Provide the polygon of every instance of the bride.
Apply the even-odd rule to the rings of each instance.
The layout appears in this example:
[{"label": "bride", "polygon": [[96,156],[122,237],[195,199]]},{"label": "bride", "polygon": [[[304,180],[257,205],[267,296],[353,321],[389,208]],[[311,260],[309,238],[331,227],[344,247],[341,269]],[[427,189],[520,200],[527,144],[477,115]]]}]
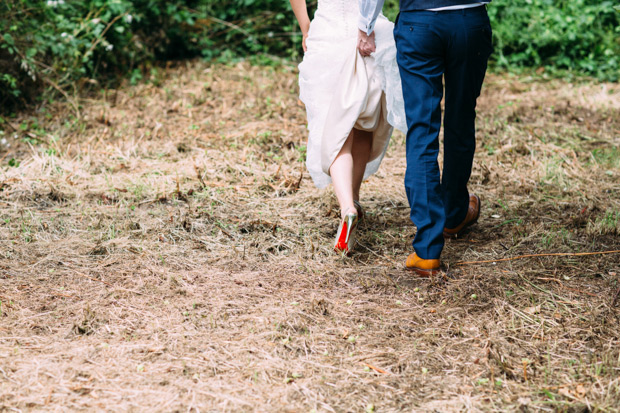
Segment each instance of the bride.
[{"label": "bride", "polygon": [[359,201],[361,182],[376,172],[385,153],[394,127],[402,131],[407,131],[401,85],[397,62],[392,23],[381,14],[377,20],[374,31],[376,50],[371,56],[361,56],[357,50],[359,9],[357,0],[319,0],[314,19],[310,22],[305,0],[289,0],[303,35],[304,58],[299,67],[300,98],[306,106],[309,133],[307,149],[307,167],[316,187],[323,188],[332,183],[341,209],[341,219],[334,246],[335,251],[349,253],[355,244],[355,231],[359,218],[363,218],[363,210]]}]

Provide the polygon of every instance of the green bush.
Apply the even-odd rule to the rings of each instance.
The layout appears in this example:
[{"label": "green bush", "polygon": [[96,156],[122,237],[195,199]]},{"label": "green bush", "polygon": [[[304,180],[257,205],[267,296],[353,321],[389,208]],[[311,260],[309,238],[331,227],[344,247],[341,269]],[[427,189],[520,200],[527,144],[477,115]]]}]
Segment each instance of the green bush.
[{"label": "green bush", "polygon": [[31,0],[27,1],[5,0],[0,7],[0,59],[1,105],[6,108],[23,98],[28,102],[38,92],[42,83],[54,90],[65,92],[79,80],[90,78],[102,69],[111,71],[130,66],[133,61],[143,58],[136,49],[127,47],[133,36],[131,28],[133,17],[130,13],[131,4],[124,0],[97,0],[81,2],[58,0]]},{"label": "green bush", "polygon": [[[6,112],[18,105],[59,93],[68,96],[80,89],[126,76],[136,81],[156,61],[200,56],[227,61],[238,58],[248,58],[263,62],[265,56],[275,55],[296,60],[300,58],[301,36],[287,0],[3,0],[0,4],[0,111]],[[611,1],[578,0],[495,0],[488,8],[494,31],[495,52],[493,64],[500,68],[535,67],[566,69],[607,80],[619,80],[620,32],[620,14]],[[383,12],[393,20],[398,12],[398,0],[387,0]],[[316,6],[316,0],[307,2],[311,16]]]},{"label": "green bush", "polygon": [[[600,80],[616,81],[620,80],[620,6],[613,6],[618,1],[582,0],[494,0],[487,8],[492,25],[495,51],[491,58],[491,65],[496,68],[511,69],[529,67],[537,68],[545,67],[551,70],[564,69],[594,77]],[[393,21],[398,13],[398,0],[386,0],[384,14]]]},{"label": "green bush", "polygon": [[498,66],[505,68],[524,67],[546,67],[552,69],[565,69],[586,74],[603,80],[618,81],[620,77],[620,11],[613,1],[585,0],[514,0],[509,2],[495,0],[489,8],[489,14],[493,24],[495,52],[493,58]]},{"label": "green bush", "polygon": [[231,0],[220,2],[208,0],[4,0],[0,4],[0,110],[6,112],[20,103],[27,103],[39,96],[42,87],[49,91],[42,96],[51,96],[53,91],[66,94],[74,88],[128,75],[133,79],[140,79],[142,71],[155,61],[202,56],[209,59],[217,58],[227,60],[241,56],[256,56],[266,53],[297,58],[300,50],[294,40],[299,31],[287,0]]}]

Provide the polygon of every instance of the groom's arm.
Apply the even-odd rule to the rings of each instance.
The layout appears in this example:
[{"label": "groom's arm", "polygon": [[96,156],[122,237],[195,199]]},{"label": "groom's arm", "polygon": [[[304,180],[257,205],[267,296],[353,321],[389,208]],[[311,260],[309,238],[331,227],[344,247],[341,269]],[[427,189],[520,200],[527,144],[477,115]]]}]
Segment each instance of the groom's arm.
[{"label": "groom's arm", "polygon": [[360,14],[358,20],[358,29],[368,35],[370,35],[374,30],[374,28],[377,18],[381,11],[385,0],[358,0]]},{"label": "groom's arm", "polygon": [[360,13],[358,20],[358,49],[362,56],[366,56],[375,51],[374,29],[377,18],[381,11],[385,0],[358,0]]}]

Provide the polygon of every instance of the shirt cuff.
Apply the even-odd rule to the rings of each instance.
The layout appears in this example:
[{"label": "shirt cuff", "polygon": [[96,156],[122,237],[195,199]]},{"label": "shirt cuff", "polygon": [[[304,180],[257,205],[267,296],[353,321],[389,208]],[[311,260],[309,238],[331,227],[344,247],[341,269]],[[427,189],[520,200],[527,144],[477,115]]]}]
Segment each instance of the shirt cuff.
[{"label": "shirt cuff", "polygon": [[358,21],[358,29],[362,31],[369,35],[373,32],[374,28],[374,22],[369,22],[364,16],[360,15]]}]

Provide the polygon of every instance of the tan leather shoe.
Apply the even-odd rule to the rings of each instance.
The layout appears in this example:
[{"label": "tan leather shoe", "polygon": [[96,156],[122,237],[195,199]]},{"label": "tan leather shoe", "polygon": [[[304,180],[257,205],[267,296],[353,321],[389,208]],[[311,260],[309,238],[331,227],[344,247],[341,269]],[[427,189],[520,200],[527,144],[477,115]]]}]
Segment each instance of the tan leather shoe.
[{"label": "tan leather shoe", "polygon": [[406,269],[411,270],[415,272],[419,275],[423,277],[429,277],[436,274],[440,272],[440,259],[423,259],[418,257],[416,253],[411,253],[408,257],[405,265]]},{"label": "tan leather shoe", "polygon": [[465,218],[461,224],[456,227],[452,229],[444,228],[443,233],[444,238],[456,238],[461,231],[477,222],[480,214],[480,198],[476,195],[470,194],[469,199],[469,204],[467,213]]}]

